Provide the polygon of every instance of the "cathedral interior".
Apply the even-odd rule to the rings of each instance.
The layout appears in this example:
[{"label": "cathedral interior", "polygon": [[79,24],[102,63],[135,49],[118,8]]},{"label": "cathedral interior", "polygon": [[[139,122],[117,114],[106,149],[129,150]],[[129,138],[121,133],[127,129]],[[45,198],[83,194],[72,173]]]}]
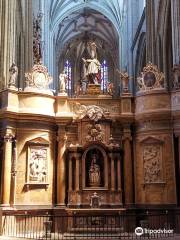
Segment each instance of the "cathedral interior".
[{"label": "cathedral interior", "polygon": [[[7,233],[8,221],[6,217],[13,217],[17,227],[19,222],[15,214],[61,216],[74,215],[79,216],[112,215],[128,213],[136,215],[149,212],[159,215],[163,212],[178,212],[180,204],[180,14],[180,0],[174,0],[12,0],[0,0],[0,168],[0,234]],[[68,228],[75,227],[74,223],[67,221]],[[175,217],[178,219],[180,232],[180,214]],[[131,219],[132,225],[136,222]]]}]

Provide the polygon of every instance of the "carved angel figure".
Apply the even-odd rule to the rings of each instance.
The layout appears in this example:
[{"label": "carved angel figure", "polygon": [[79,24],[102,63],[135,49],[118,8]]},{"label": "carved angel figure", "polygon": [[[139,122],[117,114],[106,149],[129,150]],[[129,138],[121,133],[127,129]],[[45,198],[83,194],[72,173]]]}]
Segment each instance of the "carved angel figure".
[{"label": "carved angel figure", "polygon": [[60,93],[65,93],[66,91],[66,85],[68,78],[68,77],[65,72],[65,71],[64,69],[62,73],[60,73],[59,78],[59,87]]}]

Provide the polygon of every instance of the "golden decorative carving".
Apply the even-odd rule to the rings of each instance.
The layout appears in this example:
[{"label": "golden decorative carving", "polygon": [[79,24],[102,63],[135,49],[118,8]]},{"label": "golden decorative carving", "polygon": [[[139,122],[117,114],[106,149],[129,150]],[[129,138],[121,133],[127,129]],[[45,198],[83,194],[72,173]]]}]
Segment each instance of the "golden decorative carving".
[{"label": "golden decorative carving", "polygon": [[139,89],[139,91],[148,91],[152,89],[164,89],[165,87],[164,79],[165,77],[164,73],[160,72],[157,67],[158,66],[151,64],[153,63],[148,63],[146,67],[143,68],[143,72],[142,72],[140,77],[137,78],[137,82]]}]

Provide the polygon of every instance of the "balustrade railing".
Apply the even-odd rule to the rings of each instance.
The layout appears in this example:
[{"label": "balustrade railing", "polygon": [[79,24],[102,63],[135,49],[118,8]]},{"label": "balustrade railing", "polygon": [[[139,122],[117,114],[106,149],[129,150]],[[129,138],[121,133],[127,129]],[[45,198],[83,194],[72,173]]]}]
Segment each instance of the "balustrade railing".
[{"label": "balustrade railing", "polygon": [[79,240],[82,239],[95,239],[99,240],[102,239],[106,240],[125,239],[163,239],[172,237],[180,232],[180,213],[172,211],[171,213],[153,214],[148,213],[144,214],[122,214],[120,213],[116,215],[92,215],[88,216],[76,214],[63,216],[45,215],[13,214],[7,213],[2,215],[2,222],[1,235],[9,237],[15,237],[19,239],[53,239],[51,240],[60,239],[68,240],[73,239]]}]

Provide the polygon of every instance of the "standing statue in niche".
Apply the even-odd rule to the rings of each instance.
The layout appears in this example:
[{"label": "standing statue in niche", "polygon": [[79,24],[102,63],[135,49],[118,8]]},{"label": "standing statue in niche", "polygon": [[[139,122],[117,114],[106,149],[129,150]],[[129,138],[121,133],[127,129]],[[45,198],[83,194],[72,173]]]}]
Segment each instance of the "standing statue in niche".
[{"label": "standing statue in niche", "polygon": [[100,77],[99,72],[101,68],[101,65],[97,58],[97,50],[96,52],[97,47],[95,42],[91,42],[89,43],[90,51],[90,58],[87,59],[83,58],[82,59],[84,63],[84,70],[85,76],[88,80],[88,83],[93,84],[100,84]]},{"label": "standing statue in niche", "polygon": [[120,72],[117,68],[117,71],[120,77],[121,77],[122,83],[122,91],[123,93],[127,93],[129,90],[129,86],[128,88],[129,82],[129,78],[130,80],[128,73],[126,71],[122,72]]},{"label": "standing statue in niche", "polygon": [[66,73],[65,74],[65,70],[64,69],[62,73],[60,73],[59,78],[59,90],[61,94],[66,94],[66,84],[68,80],[68,77]]},{"label": "standing statue in niche", "polygon": [[100,171],[100,167],[97,163],[97,159],[96,154],[93,154],[92,157],[91,164],[89,170],[89,182],[90,186],[96,187],[100,186],[101,176]]},{"label": "standing statue in niche", "polygon": [[12,64],[9,70],[10,75],[9,82],[8,86],[11,87],[11,86],[15,87],[16,85],[17,78],[18,74],[18,67],[14,64],[16,63],[12,63]]}]

